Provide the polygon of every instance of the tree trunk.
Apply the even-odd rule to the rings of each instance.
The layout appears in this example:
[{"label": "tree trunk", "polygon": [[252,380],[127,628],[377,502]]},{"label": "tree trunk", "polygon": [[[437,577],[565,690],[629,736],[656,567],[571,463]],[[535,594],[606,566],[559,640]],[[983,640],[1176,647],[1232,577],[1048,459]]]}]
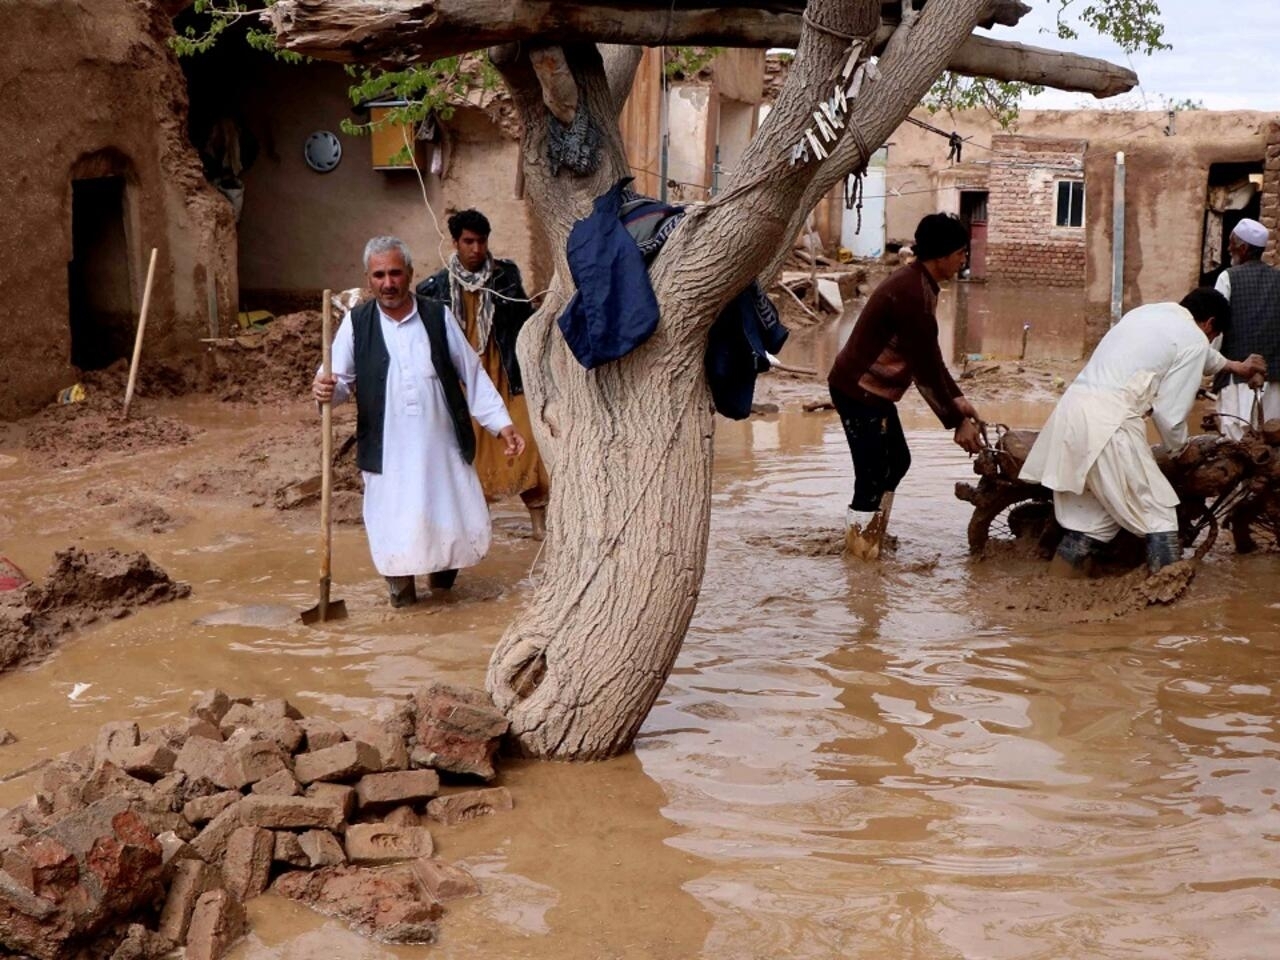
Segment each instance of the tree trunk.
[{"label": "tree trunk", "polygon": [[691,617],[701,581],[709,522],[712,420],[699,352],[677,339],[679,327],[666,321],[673,314],[700,321],[715,305],[691,303],[683,309],[663,301],[664,319],[653,338],[624,359],[587,372],[571,355],[554,322],[573,292],[563,251],[573,221],[588,212],[591,200],[629,172],[616,122],[620,104],[607,84],[603,63],[594,46],[565,49],[588,109],[607,135],[600,171],[587,178],[551,177],[545,157],[547,132],[540,91],[525,58],[499,62],[525,119],[524,157],[527,195],[554,248],[557,270],[547,304],[527,323],[518,347],[538,443],[547,455],[553,478],[549,525],[539,583],[528,606],[503,636],[491,660],[487,684],[497,704],[512,718],[512,734],[527,754],[581,760],[607,757],[626,750],[662,686]]}]

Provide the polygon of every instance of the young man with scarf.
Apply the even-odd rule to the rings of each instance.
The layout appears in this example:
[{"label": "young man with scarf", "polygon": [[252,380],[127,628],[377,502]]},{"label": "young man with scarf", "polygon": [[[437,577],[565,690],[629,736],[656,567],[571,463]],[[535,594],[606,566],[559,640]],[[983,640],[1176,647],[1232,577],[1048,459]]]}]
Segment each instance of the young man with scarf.
[{"label": "young man with scarf", "polygon": [[488,247],[491,225],[480,211],[468,208],[449,217],[448,226],[456,250],[446,267],[418,285],[417,294],[448,306],[503,400],[517,431],[528,440],[523,453],[516,457],[507,456],[503,444],[477,425],[475,466],[487,499],[491,501],[519,493],[530,514],[534,539],[545,537],[545,510],[549,496],[549,478],[533,439],[516,350],[517,334],[534,310],[523,288],[518,268],[513,261],[491,257]]},{"label": "young man with scarf", "polygon": [[853,497],[846,516],[846,554],[860,560],[876,560],[880,555],[895,492],[910,465],[910,453],[895,406],[913,383],[944,426],[954,431],[954,441],[970,454],[979,451],[981,443],[975,408],[962,394],[948,370],[939,345],[935,310],[941,282],[952,279],[965,263],[969,234],[959,220],[944,214],[930,214],[921,220],[915,232],[915,261],[896,270],[871,294],[827,378],[833,404],[840,416],[852,454],[855,477]]}]

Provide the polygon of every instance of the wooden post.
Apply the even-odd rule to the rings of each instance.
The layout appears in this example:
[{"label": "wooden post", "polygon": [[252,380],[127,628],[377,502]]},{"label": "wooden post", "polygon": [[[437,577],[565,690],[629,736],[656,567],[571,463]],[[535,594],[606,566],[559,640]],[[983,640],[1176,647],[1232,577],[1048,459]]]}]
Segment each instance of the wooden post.
[{"label": "wooden post", "polygon": [[123,417],[127,419],[135,387],[151,294],[157,258],[158,249],[153,247],[151,253],[137,329],[123,407]]},{"label": "wooden post", "polygon": [[1113,200],[1113,220],[1112,241],[1113,263],[1110,311],[1110,322],[1112,326],[1121,319],[1123,304],[1123,291],[1125,248],[1125,190],[1126,176],[1125,157],[1123,152],[1117,152],[1116,161]]},{"label": "wooden post", "polygon": [[[322,423],[321,472],[322,484],[321,491],[320,518],[322,535],[319,589],[319,618],[322,622],[328,618],[331,583],[331,549],[332,441],[333,437],[332,416],[332,402],[321,403]],[[322,313],[322,375],[327,378],[331,373],[331,326],[332,292],[326,288],[323,292]]]}]

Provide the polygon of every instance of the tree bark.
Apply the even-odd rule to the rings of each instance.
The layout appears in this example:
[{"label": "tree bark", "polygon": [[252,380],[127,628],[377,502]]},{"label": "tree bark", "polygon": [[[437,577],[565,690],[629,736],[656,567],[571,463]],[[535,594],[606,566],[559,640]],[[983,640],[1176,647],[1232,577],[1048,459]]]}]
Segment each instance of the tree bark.
[{"label": "tree bark", "polygon": [[[640,45],[691,44],[745,47],[796,46],[802,25],[799,3],[673,5],[669,3],[558,3],[500,0],[282,0],[265,13],[286,48],[315,57],[350,62],[380,62],[392,67],[535,37],[554,38],[556,43],[591,42]],[[1133,71],[1100,59],[973,36],[958,47],[948,68],[963,75],[1027,82],[1106,97],[1130,90],[1138,81]],[[981,23],[1014,25],[1029,8],[1018,0],[989,0]],[[883,20],[876,45],[885,45],[900,21]]]}]

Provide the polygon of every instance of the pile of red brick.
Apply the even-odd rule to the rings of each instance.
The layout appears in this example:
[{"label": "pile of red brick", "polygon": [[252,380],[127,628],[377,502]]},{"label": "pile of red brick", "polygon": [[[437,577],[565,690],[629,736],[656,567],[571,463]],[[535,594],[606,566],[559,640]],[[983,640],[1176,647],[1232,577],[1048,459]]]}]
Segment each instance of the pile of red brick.
[{"label": "pile of red brick", "polygon": [[[243,903],[270,888],[386,942],[431,942],[447,900],[478,894],[478,886],[465,868],[436,857],[430,822],[446,826],[513,806],[506,787],[475,787],[494,778],[493,758],[508,724],[483,692],[436,683],[403,700],[383,703],[374,718],[340,723],[317,717],[305,718],[283,699],[233,699],[217,689],[200,698],[187,719],[142,734],[135,722],[104,725],[94,746],[80,749],[43,769],[35,797],[0,816],[0,946],[41,960],[72,957],[144,960],[185,945],[188,960],[217,960],[247,931]],[[442,793],[441,776],[455,784]]]}]

